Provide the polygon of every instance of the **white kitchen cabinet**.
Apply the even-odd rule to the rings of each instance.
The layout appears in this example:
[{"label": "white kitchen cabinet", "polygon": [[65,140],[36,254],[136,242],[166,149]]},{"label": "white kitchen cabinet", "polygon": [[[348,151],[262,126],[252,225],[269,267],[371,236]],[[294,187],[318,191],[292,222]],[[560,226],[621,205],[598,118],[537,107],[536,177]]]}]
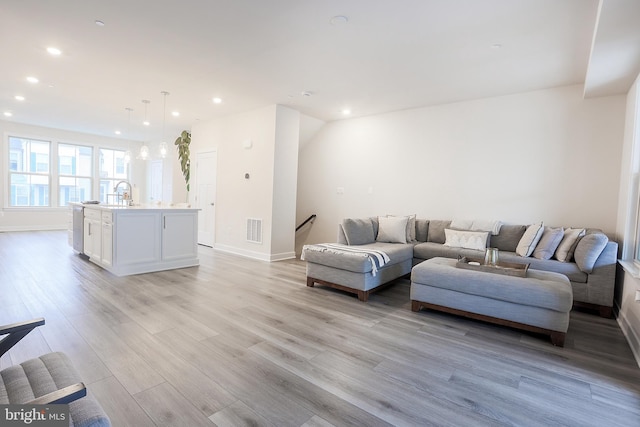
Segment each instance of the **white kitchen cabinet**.
[{"label": "white kitchen cabinet", "polygon": [[101,262],[102,248],[102,234],[101,213],[98,211],[85,209],[84,222],[84,254],[88,256],[93,261],[99,263]]},{"label": "white kitchen cabinet", "polygon": [[197,221],[198,217],[188,212],[165,212],[162,216],[162,260],[169,261],[197,257],[197,236],[198,228]]},{"label": "white kitchen cabinet", "polygon": [[194,266],[199,264],[197,249],[198,210],[189,208],[165,208],[113,207],[95,206],[85,206],[85,254],[89,256],[90,260],[111,272],[119,276]]}]

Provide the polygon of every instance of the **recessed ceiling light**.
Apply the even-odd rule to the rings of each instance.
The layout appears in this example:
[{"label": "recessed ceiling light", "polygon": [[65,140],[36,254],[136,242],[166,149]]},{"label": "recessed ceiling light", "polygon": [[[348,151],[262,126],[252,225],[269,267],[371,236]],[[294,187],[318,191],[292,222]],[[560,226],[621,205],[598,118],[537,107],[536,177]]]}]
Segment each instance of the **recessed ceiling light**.
[{"label": "recessed ceiling light", "polygon": [[117,130],[114,132],[116,135],[120,135],[121,133],[121,131]]},{"label": "recessed ceiling light", "polygon": [[302,91],[301,94],[303,97],[309,97],[313,95],[313,92],[309,91]]},{"label": "recessed ceiling light", "polygon": [[150,122],[146,120],[144,122],[143,120],[143,125],[148,126],[150,126]]},{"label": "recessed ceiling light", "polygon": [[33,76],[29,76],[25,79],[29,82],[35,84],[39,82],[39,79]]},{"label": "recessed ceiling light", "polygon": [[349,115],[351,114],[351,110],[349,109],[343,109],[342,112],[343,115]]},{"label": "recessed ceiling light", "polygon": [[214,97],[212,100],[212,101],[214,104],[218,104],[222,103],[222,99],[218,97]]},{"label": "recessed ceiling light", "polygon": [[103,21],[99,20],[95,20],[95,24],[98,26],[102,27],[106,25],[105,24]]},{"label": "recessed ceiling light", "polygon": [[21,95],[17,95],[16,94],[15,99],[19,101],[24,101],[25,99],[25,97]]},{"label": "recessed ceiling light", "polygon": [[48,47],[47,50],[48,53],[54,56],[58,56],[61,55],[62,51],[59,49],[55,47]]},{"label": "recessed ceiling light", "polygon": [[348,17],[341,15],[335,15],[337,16],[333,16],[330,20],[330,23],[333,25],[344,25],[348,23]]},{"label": "recessed ceiling light", "polygon": [[180,112],[178,111],[172,111],[172,116],[177,117],[181,116],[180,115]]},{"label": "recessed ceiling light", "polygon": [[502,44],[496,43],[497,44],[492,44],[491,47],[493,49],[498,49],[502,48]]},{"label": "recessed ceiling light", "polygon": [[3,113],[5,115],[3,116],[10,117],[14,114],[10,113],[12,112],[6,111]]}]

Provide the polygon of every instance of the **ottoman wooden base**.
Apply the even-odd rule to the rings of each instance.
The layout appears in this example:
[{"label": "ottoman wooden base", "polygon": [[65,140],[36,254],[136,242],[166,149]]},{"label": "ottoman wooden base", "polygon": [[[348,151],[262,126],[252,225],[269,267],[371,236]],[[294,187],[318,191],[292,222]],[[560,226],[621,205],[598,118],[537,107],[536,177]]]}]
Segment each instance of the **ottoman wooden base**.
[{"label": "ottoman wooden base", "polygon": [[549,336],[553,345],[563,347],[564,345],[566,333],[546,329],[520,323],[465,311],[424,302],[413,300],[411,302],[411,307],[412,311],[417,312],[422,308],[424,308],[444,312],[491,323],[511,327],[517,329]]}]

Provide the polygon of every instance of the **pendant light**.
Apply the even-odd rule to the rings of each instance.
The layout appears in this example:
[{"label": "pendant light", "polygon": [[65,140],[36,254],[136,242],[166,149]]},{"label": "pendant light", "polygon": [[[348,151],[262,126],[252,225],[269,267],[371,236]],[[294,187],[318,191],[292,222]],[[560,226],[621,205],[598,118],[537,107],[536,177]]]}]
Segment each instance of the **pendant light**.
[{"label": "pendant light", "polygon": [[[146,144],[144,142],[140,149],[139,155],[138,157],[143,160],[147,159],[149,155],[149,148]],[[143,101],[141,102],[145,104],[145,114],[144,118],[143,125],[147,126],[151,125],[147,118],[147,112],[148,104],[151,102],[148,100],[141,100]]]},{"label": "pendant light", "polygon": [[164,97],[163,102],[163,116],[161,141],[159,147],[160,154],[161,158],[165,158],[167,154],[168,150],[167,144],[165,141],[165,132],[166,110],[166,98],[170,93],[166,91],[162,91],[161,93]]},{"label": "pendant light", "polygon": [[[133,109],[129,107],[124,108],[128,113],[128,118],[126,136],[129,141],[131,140],[130,132],[131,124],[131,113]],[[124,156],[124,160],[126,164],[129,164],[131,160],[131,152],[129,148],[130,143],[128,141],[127,145],[128,149],[125,152]]]}]

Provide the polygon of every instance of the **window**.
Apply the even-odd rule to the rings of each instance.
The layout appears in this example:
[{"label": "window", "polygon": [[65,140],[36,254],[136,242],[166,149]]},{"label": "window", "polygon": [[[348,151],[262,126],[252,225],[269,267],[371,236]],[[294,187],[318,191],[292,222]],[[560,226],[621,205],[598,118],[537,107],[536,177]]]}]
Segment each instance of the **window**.
[{"label": "window", "polygon": [[100,150],[100,201],[104,203],[114,202],[115,200],[108,200],[109,196],[114,194],[114,187],[119,181],[128,179],[128,169],[125,162],[125,151],[121,150],[101,149]]},{"label": "window", "polygon": [[75,145],[63,144],[58,144],[58,187],[59,195],[58,202],[59,206],[67,206],[71,202],[79,202],[92,199],[92,189],[93,149],[90,147]]},{"label": "window", "polygon": [[50,142],[16,137],[9,137],[9,206],[16,207],[28,206],[41,207],[50,205]]}]

